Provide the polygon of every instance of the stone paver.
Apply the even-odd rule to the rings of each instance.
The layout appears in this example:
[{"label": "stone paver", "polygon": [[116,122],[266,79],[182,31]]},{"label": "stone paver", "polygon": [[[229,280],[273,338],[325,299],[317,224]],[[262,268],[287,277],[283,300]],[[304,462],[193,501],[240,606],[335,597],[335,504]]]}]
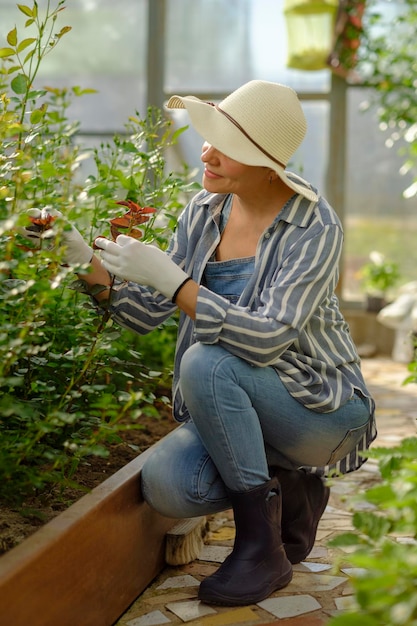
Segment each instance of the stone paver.
[{"label": "stone paver", "polygon": [[[336,574],[332,569],[335,552],[327,545],[330,538],[352,528],[351,521],[351,507],[354,495],[361,492],[377,480],[379,476],[377,464],[370,459],[360,470],[332,482],[330,500],[319,526],[315,547],[305,562],[294,567],[293,581],[286,588],[277,592],[264,601],[249,607],[209,607],[197,601],[198,583],[206,576],[211,574],[226,557],[232,547],[234,534],[233,518],[231,512],[223,512],[210,519],[210,529],[206,545],[196,561],[186,566],[167,567],[119,620],[114,626],[148,626],[161,624],[196,626],[221,626],[229,624],[236,626],[324,626],[332,616],[346,609],[352,600],[352,590],[349,584],[349,575],[353,573],[348,567]],[[405,365],[392,362],[389,358],[363,359],[364,375],[377,403],[377,416],[378,438],[374,445],[390,447],[398,444],[402,439],[416,434],[417,406],[417,385],[402,386],[408,373]]]}]

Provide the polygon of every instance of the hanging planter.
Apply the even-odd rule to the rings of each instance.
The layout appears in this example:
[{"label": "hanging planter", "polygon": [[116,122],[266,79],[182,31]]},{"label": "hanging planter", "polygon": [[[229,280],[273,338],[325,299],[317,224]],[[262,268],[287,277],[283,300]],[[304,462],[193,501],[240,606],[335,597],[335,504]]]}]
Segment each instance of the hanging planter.
[{"label": "hanging planter", "polygon": [[288,46],[287,66],[291,68],[311,71],[324,69],[328,68],[327,60],[331,49],[335,22],[338,5],[338,0],[285,0],[284,12],[287,30]]}]

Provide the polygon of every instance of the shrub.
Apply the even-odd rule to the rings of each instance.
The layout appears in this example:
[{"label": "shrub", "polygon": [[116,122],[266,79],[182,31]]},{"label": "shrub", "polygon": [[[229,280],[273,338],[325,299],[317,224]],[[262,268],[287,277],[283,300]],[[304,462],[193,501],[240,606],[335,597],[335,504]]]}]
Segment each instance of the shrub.
[{"label": "shrub", "polygon": [[[6,502],[20,502],[29,494],[69,480],[81,460],[89,455],[106,455],[105,443],[117,439],[120,428],[140,427],[140,416],[152,407],[160,374],[154,371],[158,361],[157,353],[150,368],[141,356],[139,340],[129,332],[113,326],[111,319],[99,315],[89,299],[72,288],[74,277],[69,268],[62,266],[59,250],[44,238],[41,250],[31,250],[17,231],[26,221],[25,212],[28,208],[50,206],[60,210],[68,220],[74,221],[88,242],[99,234],[108,235],[109,219],[121,212],[115,201],[131,199],[143,206],[154,206],[158,211],[145,227],[145,238],[165,246],[190,186],[186,169],[177,175],[166,173],[164,154],[178,136],[160,110],[150,107],[143,118],[137,111],[126,123],[126,133],[91,151],[73,141],[80,124],[69,122],[67,113],[73,99],[92,92],[78,87],[56,89],[51,87],[35,88],[37,72],[46,54],[50,54],[71,28],[54,29],[66,1],[62,0],[52,9],[49,3],[41,16],[37,4],[16,6],[27,18],[25,27],[32,35],[21,38],[15,27],[7,35],[7,46],[0,49],[3,65],[0,76],[0,253],[0,499]],[[79,166],[87,157],[93,160],[95,172],[82,182]]]},{"label": "shrub", "polygon": [[417,567],[417,437],[406,438],[399,446],[392,448],[376,448],[369,455],[379,460],[382,481],[366,491],[358,500],[368,505],[353,514],[354,532],[344,534],[331,541],[331,545],[339,547],[349,547],[353,552],[340,558],[340,561],[355,568],[351,581],[355,595],[355,607],[330,621],[328,626],[347,626],[360,624],[364,626],[398,625],[413,626],[417,623],[417,600],[415,592]]}]

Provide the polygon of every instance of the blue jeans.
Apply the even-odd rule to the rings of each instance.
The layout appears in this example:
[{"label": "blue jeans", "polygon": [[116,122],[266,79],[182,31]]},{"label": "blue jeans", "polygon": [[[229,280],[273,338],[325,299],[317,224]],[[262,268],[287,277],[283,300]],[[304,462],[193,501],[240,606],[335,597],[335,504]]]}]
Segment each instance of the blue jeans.
[{"label": "blue jeans", "polygon": [[291,397],[273,367],[255,367],[216,344],[212,345],[197,343],[190,347],[183,357],[180,371],[182,392],[192,420],[180,426],[160,442],[144,465],[142,473],[142,489],[145,500],[154,508],[166,516],[182,518],[209,514],[230,508],[225,486],[232,491],[243,492],[270,480],[268,466],[275,465],[290,469],[306,466],[324,466],[343,458],[353,449],[363,434],[370,416],[366,405],[359,396],[354,396],[343,406],[332,412],[319,414],[308,409]]}]

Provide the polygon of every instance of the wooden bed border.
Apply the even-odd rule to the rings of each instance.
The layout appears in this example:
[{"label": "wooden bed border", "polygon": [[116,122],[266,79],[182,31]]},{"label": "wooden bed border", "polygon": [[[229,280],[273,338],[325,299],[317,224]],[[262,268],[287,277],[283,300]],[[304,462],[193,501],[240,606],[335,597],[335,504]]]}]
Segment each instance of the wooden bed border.
[{"label": "wooden bed border", "polygon": [[139,456],[6,554],[0,557],[0,626],[99,626],[111,626],[160,572],[165,564],[165,535],[178,521],[160,516],[144,502],[140,494],[140,473],[144,463],[154,446]]}]

